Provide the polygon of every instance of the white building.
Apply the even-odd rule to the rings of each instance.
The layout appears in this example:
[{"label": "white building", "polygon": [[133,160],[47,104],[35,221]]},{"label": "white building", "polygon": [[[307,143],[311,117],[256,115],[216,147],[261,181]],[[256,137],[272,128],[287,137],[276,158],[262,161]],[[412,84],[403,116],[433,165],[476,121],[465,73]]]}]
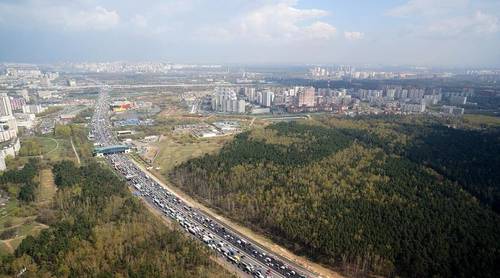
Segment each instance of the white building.
[{"label": "white building", "polygon": [[243,100],[238,100],[238,107],[237,112],[242,114],[246,112],[246,102]]},{"label": "white building", "polygon": [[16,113],[14,116],[15,116],[18,128],[19,127],[23,127],[27,129],[31,129],[32,128],[35,126],[35,121],[36,117],[35,114]]},{"label": "white building", "polygon": [[426,106],[425,104],[403,104],[401,108],[401,111],[405,113],[421,113],[425,112]]},{"label": "white building", "polygon": [[12,111],[11,102],[9,96],[5,93],[1,93],[0,96],[0,116],[12,116]]},{"label": "white building", "polygon": [[43,91],[38,91],[37,93],[38,97],[42,98],[43,99],[48,99],[52,97],[52,93],[54,92],[45,90]]},{"label": "white building", "polygon": [[45,108],[40,105],[25,105],[22,107],[23,113],[28,114],[37,114],[42,112],[45,111],[46,108]]},{"label": "white building", "polygon": [[267,107],[271,107],[274,99],[274,93],[270,91],[267,91],[263,93],[262,98],[262,105]]},{"label": "white building", "polygon": [[20,148],[20,142],[18,138],[14,140],[9,144],[0,149],[0,171],[2,171],[6,170],[6,164],[5,159],[9,156],[15,157],[19,152]]},{"label": "white building", "polygon": [[243,100],[238,100],[236,93],[233,89],[229,88],[216,88],[212,96],[211,102],[212,110],[220,112],[233,113],[245,113],[246,109],[246,102]]},{"label": "white building", "polygon": [[0,142],[4,142],[12,139],[17,137],[18,129],[16,119],[12,116],[3,116],[1,117],[0,118]]}]

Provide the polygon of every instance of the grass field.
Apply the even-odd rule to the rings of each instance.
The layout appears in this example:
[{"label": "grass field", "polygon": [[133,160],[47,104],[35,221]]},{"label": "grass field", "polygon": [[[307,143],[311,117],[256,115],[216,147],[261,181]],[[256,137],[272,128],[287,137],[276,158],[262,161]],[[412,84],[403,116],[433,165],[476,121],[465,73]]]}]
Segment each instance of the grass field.
[{"label": "grass field", "polygon": [[70,140],[57,139],[58,144],[57,148],[51,150],[43,155],[45,160],[52,161],[57,161],[65,159],[76,161],[76,158],[72,149],[71,145]]},{"label": "grass field", "polygon": [[[49,161],[58,161],[64,159],[74,160],[76,163],[76,158],[71,146],[71,143],[69,139],[57,139],[50,137],[38,136],[40,137],[30,137],[31,140],[34,140],[41,146],[43,158]],[[20,159],[27,158],[25,157],[20,157]]]},{"label": "grass field", "polygon": [[42,169],[39,174],[39,181],[40,185],[39,188],[37,192],[37,199],[36,201],[38,205],[44,205],[48,204],[51,201],[57,190],[56,186],[55,185],[52,171],[49,169]]},{"label": "grass field", "polygon": [[231,137],[226,136],[218,138],[198,140],[198,139],[181,142],[175,140],[171,138],[167,138],[160,142],[156,143],[160,151],[154,163],[154,167],[161,167],[160,173],[164,175],[167,174],[177,165],[192,158],[198,157],[208,153],[212,153],[218,151]]},{"label": "grass field", "polygon": [[475,114],[466,114],[463,116],[464,122],[465,122],[470,124],[474,126],[487,126],[496,127],[500,126],[500,117],[489,116],[485,115]]}]

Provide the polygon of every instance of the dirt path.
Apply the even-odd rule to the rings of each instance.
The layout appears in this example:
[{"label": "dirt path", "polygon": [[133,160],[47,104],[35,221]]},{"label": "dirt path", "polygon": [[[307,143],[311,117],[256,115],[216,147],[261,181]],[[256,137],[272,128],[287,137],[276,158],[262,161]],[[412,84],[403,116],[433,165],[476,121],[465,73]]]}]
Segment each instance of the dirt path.
[{"label": "dirt path", "polygon": [[2,241],[6,247],[9,253],[11,254],[15,251],[11,244],[10,244],[9,240],[2,240]]},{"label": "dirt path", "polygon": [[254,123],[254,122],[256,119],[256,117],[253,117],[249,125],[249,127],[252,127]]},{"label": "dirt path", "polygon": [[77,152],[73,142],[72,137],[70,141],[71,143],[71,145],[77,159],[78,164],[80,165],[81,163],[80,158],[78,152]]},{"label": "dirt path", "polygon": [[46,155],[51,153],[55,151],[59,148],[59,141],[53,138],[47,137],[48,138],[51,140],[52,140],[56,142],[56,146],[51,150],[41,155]]},{"label": "dirt path", "polygon": [[37,193],[37,203],[40,205],[45,205],[51,202],[53,197],[56,193],[57,189],[55,185],[53,174],[51,169],[42,169],[39,174],[39,179],[40,185]]},{"label": "dirt path", "polygon": [[148,171],[144,166],[132,159],[131,160],[144,171],[151,173],[153,178],[162,186],[170,190],[191,205],[199,209],[213,217],[245,236],[282,257],[286,258],[286,259],[295,263],[308,270],[318,274],[322,277],[333,277],[331,278],[343,277],[342,275],[330,269],[311,261],[305,257],[297,255],[285,248],[275,243],[265,236],[250,229],[240,225],[218,214],[209,208],[200,203],[170,183],[160,174],[154,171]]}]

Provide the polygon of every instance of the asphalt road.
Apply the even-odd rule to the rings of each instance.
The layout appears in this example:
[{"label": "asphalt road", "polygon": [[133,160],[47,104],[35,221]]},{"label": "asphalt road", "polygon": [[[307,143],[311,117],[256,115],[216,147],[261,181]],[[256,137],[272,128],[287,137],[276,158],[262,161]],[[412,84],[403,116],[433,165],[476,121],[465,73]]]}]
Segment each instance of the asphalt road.
[{"label": "asphalt road", "polygon": [[[179,223],[182,228],[192,237],[200,240],[217,254],[223,257],[236,266],[241,277],[290,277],[294,278],[311,277],[317,277],[317,275],[308,271],[297,265],[269,251],[223,224],[216,219],[193,207],[190,203],[178,196],[143,168],[137,166],[127,154],[118,153],[106,155],[106,159],[116,172],[123,176],[134,190],[134,194],[142,198],[152,206],[159,210],[163,215]],[[115,145],[119,143],[111,131],[111,126],[109,122],[109,111],[108,107],[109,99],[107,91],[102,90],[98,99],[91,125],[91,134],[94,142],[101,146]]]}]

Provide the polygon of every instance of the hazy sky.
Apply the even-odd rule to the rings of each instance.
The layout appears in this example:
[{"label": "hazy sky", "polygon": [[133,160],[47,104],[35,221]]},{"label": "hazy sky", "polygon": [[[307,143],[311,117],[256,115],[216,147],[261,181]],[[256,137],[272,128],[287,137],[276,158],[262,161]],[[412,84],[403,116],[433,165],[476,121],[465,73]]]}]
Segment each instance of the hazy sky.
[{"label": "hazy sky", "polygon": [[44,0],[0,0],[0,61],[26,62],[93,61],[156,61],[215,63],[363,63],[390,65],[401,64],[457,66],[500,66],[500,0],[271,0]]}]

